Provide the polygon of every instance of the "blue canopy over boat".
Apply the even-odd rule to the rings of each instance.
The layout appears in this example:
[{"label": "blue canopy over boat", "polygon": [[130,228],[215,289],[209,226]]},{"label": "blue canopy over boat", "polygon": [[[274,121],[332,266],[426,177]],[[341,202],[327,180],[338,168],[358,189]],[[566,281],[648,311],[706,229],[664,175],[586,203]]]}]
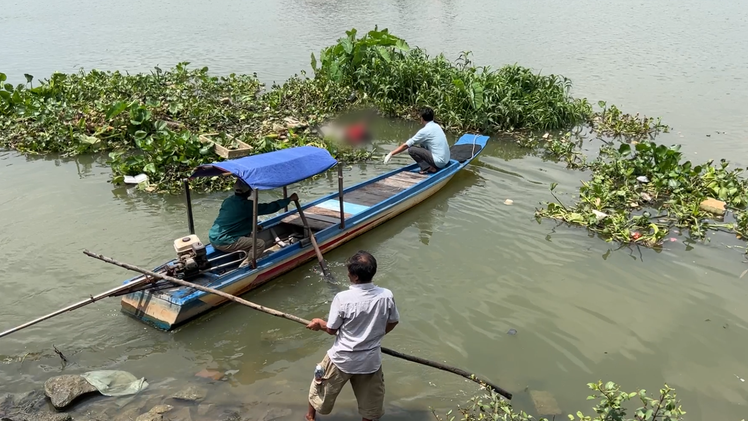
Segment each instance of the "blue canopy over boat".
[{"label": "blue canopy over boat", "polygon": [[254,189],[263,190],[268,190],[285,186],[305,179],[325,171],[334,166],[337,162],[327,150],[311,146],[301,146],[225,161],[202,165],[196,168],[190,178],[224,175],[228,172],[241,179]]}]

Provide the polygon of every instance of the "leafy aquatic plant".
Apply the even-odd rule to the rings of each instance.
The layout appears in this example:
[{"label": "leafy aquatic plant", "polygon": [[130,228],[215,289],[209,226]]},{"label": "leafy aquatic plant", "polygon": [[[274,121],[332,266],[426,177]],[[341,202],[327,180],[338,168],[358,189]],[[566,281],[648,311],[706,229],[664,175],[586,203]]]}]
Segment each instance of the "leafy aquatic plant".
[{"label": "leafy aquatic plant", "polygon": [[[686,413],[682,408],[674,389],[666,385],[661,389],[656,397],[650,397],[644,389],[628,393],[621,390],[619,385],[612,382],[603,383],[599,382],[587,384],[594,393],[586,399],[591,400],[599,399],[599,403],[592,408],[596,415],[592,416],[585,415],[580,411],[567,416],[570,421],[680,421]],[[457,420],[468,421],[530,421],[535,419],[523,411],[516,411],[511,404],[492,391],[482,396],[478,396],[471,399],[466,407],[458,408],[459,418],[451,411],[443,416],[433,413],[438,421],[453,421]],[[635,407],[627,406],[628,402],[637,397],[642,405]],[[548,421],[548,418],[540,418],[540,421]]]},{"label": "leafy aquatic plant", "polygon": [[[0,92],[0,146],[12,148],[24,153],[58,153],[69,156],[91,153],[109,152],[109,162],[113,171],[113,182],[121,183],[126,175],[147,174],[150,179],[149,191],[178,191],[180,180],[189,175],[195,166],[221,159],[213,153],[212,144],[202,143],[198,136],[203,133],[216,133],[219,139],[227,134],[250,145],[253,153],[261,153],[284,148],[310,144],[328,149],[348,161],[366,159],[368,155],[358,151],[341,150],[330,142],[313,135],[309,127],[334,115],[349,106],[350,90],[340,89],[330,81],[295,77],[265,93],[255,75],[210,76],[207,68],[189,69],[187,63],[181,63],[167,71],[156,68],[152,73],[131,75],[118,72],[83,71],[73,74],[56,73],[32,87],[33,77],[27,76],[27,83],[16,86],[4,83]],[[228,187],[226,182],[209,179],[196,182],[196,188],[212,189]],[[5,81],[6,75],[0,73],[0,80]]]},{"label": "leafy aquatic plant", "polygon": [[[218,142],[227,134],[251,146],[251,153],[260,153],[305,144],[313,144],[327,149],[347,161],[368,159],[366,151],[346,149],[313,135],[313,126],[357,106],[374,105],[383,113],[407,117],[419,106],[429,105],[436,109],[442,123],[450,128],[483,131],[564,128],[589,120],[592,109],[586,100],[572,98],[569,93],[570,82],[561,76],[536,74],[521,66],[506,66],[497,70],[474,65],[466,52],[455,63],[440,55],[433,58],[383,29],[376,28],[359,37],[355,28],[311,60],[316,75],[309,79],[303,73],[266,90],[254,74],[219,76],[209,75],[208,68],[192,69],[184,62],[169,70],[155,69],[151,73],[137,74],[91,70],[70,74],[54,73],[49,79],[34,83],[32,75],[26,75],[26,83],[15,86],[5,83],[6,75],[0,73],[0,146],[26,153],[57,153],[69,156],[90,153],[109,153],[114,182],[121,182],[126,175],[149,174],[152,191],[173,191],[194,166],[219,159],[212,151],[212,144],[200,142],[200,134],[212,133]],[[197,188],[224,188],[226,184],[209,181]]]},{"label": "leafy aquatic plant", "polygon": [[670,129],[669,126],[662,124],[661,119],[643,116],[638,113],[634,115],[624,113],[614,105],[608,106],[604,100],[597,103],[602,110],[594,114],[589,122],[592,130],[601,136],[618,137],[622,136],[628,138],[628,140],[639,140],[647,137],[651,139],[660,133],[668,133]]},{"label": "leafy aquatic plant", "polygon": [[435,109],[438,119],[447,127],[463,130],[478,130],[486,133],[527,129],[550,129],[567,128],[588,120],[592,115],[591,105],[585,100],[573,98],[569,93],[571,82],[561,76],[536,74],[529,69],[516,65],[506,66],[496,70],[486,67],[474,65],[468,52],[464,53],[453,63],[442,55],[431,57],[419,48],[412,48],[403,40],[384,30],[375,29],[358,38],[355,30],[348,31],[346,37],[340,39],[337,44],[321,51],[319,63],[312,54],[312,66],[315,70],[315,77],[333,80],[353,89],[384,112],[392,115],[408,117],[419,107],[428,105]]}]

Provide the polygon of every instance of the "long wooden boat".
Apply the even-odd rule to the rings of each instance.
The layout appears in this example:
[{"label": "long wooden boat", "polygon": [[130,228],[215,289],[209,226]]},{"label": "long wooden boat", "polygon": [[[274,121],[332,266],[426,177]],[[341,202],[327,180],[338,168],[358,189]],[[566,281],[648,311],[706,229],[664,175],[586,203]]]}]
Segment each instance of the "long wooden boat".
[{"label": "long wooden boat", "polygon": [[[203,246],[194,234],[189,188],[186,181],[189,227],[192,235],[174,241],[178,258],[158,267],[153,270],[183,276],[190,281],[235,295],[244,294],[315,258],[315,251],[311,245],[308,230],[312,232],[322,252],[328,251],[370,230],[420,203],[441,189],[455,174],[466,166],[482,151],[488,140],[487,136],[464,134],[451,149],[452,159],[447,166],[433,174],[419,175],[417,164],[409,165],[343,189],[342,172],[338,164],[340,184],[339,191],[302,206],[310,230],[305,229],[297,210],[290,210],[263,222],[261,230],[254,230],[256,237],[264,240],[266,245],[272,245],[260,256],[254,256],[254,265],[238,267],[245,256],[240,253],[223,253],[208,245]],[[284,180],[283,191],[287,194],[285,185],[327,170],[338,163],[325,150],[307,146],[268,153],[198,167],[193,176],[235,175],[254,188],[254,200],[257,204],[257,189],[280,188],[279,183],[268,183],[266,170],[282,169],[282,174],[293,173]],[[223,298],[185,287],[162,285],[125,295],[120,302],[125,313],[160,329],[169,330],[226,302]],[[128,283],[141,281],[141,276],[124,281]],[[293,161],[299,156],[313,156],[308,159]],[[265,167],[257,170],[251,166],[258,163]],[[180,247],[180,240],[189,247]],[[289,155],[295,158],[284,161]]]}]

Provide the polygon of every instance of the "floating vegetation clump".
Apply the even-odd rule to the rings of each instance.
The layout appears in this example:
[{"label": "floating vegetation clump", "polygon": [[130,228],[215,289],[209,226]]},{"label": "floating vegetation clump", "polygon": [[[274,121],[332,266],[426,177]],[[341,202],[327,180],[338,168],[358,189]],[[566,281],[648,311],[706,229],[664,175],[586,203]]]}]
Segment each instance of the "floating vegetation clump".
[{"label": "floating vegetation clump", "polygon": [[[654,247],[662,244],[674,230],[686,230],[693,238],[703,238],[709,229],[728,231],[744,239],[746,231],[748,199],[748,180],[742,176],[743,168],[732,168],[725,159],[716,164],[710,161],[697,165],[685,160],[678,146],[665,146],[648,139],[639,141],[624,137],[621,144],[606,143],[593,161],[577,160],[580,153],[578,148],[562,150],[558,158],[567,160],[569,166],[589,170],[592,176],[579,187],[579,200],[573,204],[565,204],[557,198],[535,213],[538,218],[546,217],[584,226],[610,240]],[[652,135],[648,119],[638,119],[643,125],[638,129],[631,124],[628,135],[638,138]],[[732,213],[733,222],[726,222],[725,213]],[[555,182],[551,187],[552,194],[556,187]],[[573,143],[577,147],[581,147],[581,143]]]},{"label": "floating vegetation clump", "polygon": [[[108,152],[113,173],[113,182],[120,183],[126,175],[147,174],[150,179],[149,191],[173,191],[179,188],[179,181],[190,174],[197,165],[221,159],[213,151],[213,144],[200,141],[200,134],[211,133],[220,134],[219,139],[230,133],[233,140],[249,144],[252,154],[309,144],[327,148],[337,155],[340,151],[331,143],[312,135],[311,127],[348,107],[349,92],[323,79],[296,77],[265,92],[256,75],[210,76],[207,68],[189,69],[187,63],[182,63],[167,72],[157,68],[149,74],[124,74],[119,72],[83,71],[73,74],[54,73],[50,79],[35,83],[32,76],[27,75],[27,83],[18,85],[2,84],[0,91],[0,146],[26,153],[58,153],[68,156],[91,153]],[[198,180],[195,187],[207,190],[224,188],[229,185],[225,180]],[[360,152],[345,154],[347,160],[363,159],[367,156]],[[6,81],[6,75],[0,73],[0,81]]]},{"label": "floating vegetation clump", "polygon": [[[6,75],[0,73],[0,146],[32,154],[59,153],[67,156],[107,152],[113,172],[113,182],[121,183],[126,175],[147,174],[150,180],[149,191],[174,191],[195,166],[220,159],[214,152],[214,145],[204,139],[226,139],[230,134],[232,141],[221,146],[230,149],[240,142],[248,145],[252,154],[309,144],[325,147],[350,162],[369,157],[364,151],[338,150],[334,144],[313,135],[313,126],[354,107],[373,104],[383,113],[407,117],[418,107],[428,105],[436,109],[442,123],[449,127],[484,131],[559,128],[570,127],[591,118],[590,107],[586,100],[574,99],[569,95],[570,81],[557,75],[541,76],[519,66],[509,66],[496,70],[474,66],[467,53],[454,63],[441,56],[431,58],[419,49],[411,49],[404,40],[375,29],[358,39],[353,29],[335,45],[321,51],[319,64],[312,55],[315,77],[295,76],[284,83],[265,90],[255,75],[211,76],[207,68],[191,69],[184,62],[169,70],[156,69],[146,75],[92,70],[69,74],[55,73],[49,79],[35,82],[32,75],[26,75],[26,83],[15,86],[5,83]],[[225,181],[207,179],[197,182],[195,188],[207,190],[227,188]],[[211,133],[216,137],[200,137]]]},{"label": "floating vegetation clump", "polygon": [[592,108],[586,99],[575,99],[570,94],[571,82],[562,76],[537,74],[522,66],[511,65],[496,69],[475,65],[470,58],[470,53],[464,53],[454,63],[441,55],[430,57],[422,49],[412,48],[403,40],[384,30],[373,30],[359,38],[354,28],[335,45],[322,50],[318,60],[312,54],[312,65],[317,76],[327,78],[354,89],[384,112],[398,116],[411,116],[418,107],[427,105],[434,109],[442,125],[459,130],[473,130],[489,133],[498,131],[563,129],[585,122],[592,116]]},{"label": "floating vegetation clump", "polygon": [[[422,105],[435,108],[440,123],[449,128],[490,133],[500,131],[521,132],[518,142],[550,159],[564,161],[569,168],[589,170],[592,177],[581,185],[577,204],[549,203],[535,215],[581,225],[611,240],[658,246],[674,228],[688,230],[694,237],[703,237],[708,228],[723,229],[745,238],[748,228],[748,186],[739,169],[732,169],[726,162],[695,165],[685,160],[677,148],[657,144],[652,139],[670,129],[658,119],[625,113],[615,106],[600,102],[600,111],[594,113],[588,101],[570,96],[571,81],[558,75],[540,75],[516,64],[495,69],[475,65],[466,52],[453,62],[440,55],[432,57],[385,30],[375,29],[359,37],[355,29],[316,56],[312,55],[313,78],[294,76],[283,84],[265,88],[254,75],[211,76],[206,68],[192,69],[184,62],[169,70],[157,69],[147,74],[94,71],[65,74],[57,73],[39,83],[26,74],[26,83],[12,86],[0,72],[0,146],[26,153],[57,153],[65,155],[108,153],[114,183],[121,183],[126,175],[148,174],[151,183],[147,191],[170,192],[179,189],[179,182],[200,164],[220,160],[213,141],[226,150],[242,149],[251,155],[301,145],[319,145],[348,161],[367,159],[367,152],[343,149],[315,135],[314,126],[355,107],[373,106],[385,114],[408,118]],[[732,215],[723,221],[713,208],[701,204],[706,198],[722,201]],[[227,180],[207,179],[196,181],[195,187],[204,190],[227,189]],[[587,140],[603,140],[598,157],[584,155],[582,147]]]},{"label": "floating vegetation clump", "polygon": [[656,118],[641,116],[638,113],[634,115],[624,113],[614,105],[608,106],[606,102],[600,101],[598,104],[602,110],[594,114],[589,122],[593,132],[600,136],[617,137],[626,137],[629,141],[647,138],[651,139],[661,133],[668,133],[670,128],[662,123],[660,117]]}]

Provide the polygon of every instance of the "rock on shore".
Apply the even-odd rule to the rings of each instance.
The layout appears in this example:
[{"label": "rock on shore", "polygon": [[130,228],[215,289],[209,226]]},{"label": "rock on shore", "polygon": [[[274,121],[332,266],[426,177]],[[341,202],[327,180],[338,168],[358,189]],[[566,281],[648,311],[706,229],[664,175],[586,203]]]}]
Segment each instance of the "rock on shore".
[{"label": "rock on shore", "polygon": [[46,381],[44,387],[45,393],[50,399],[54,407],[58,409],[62,409],[70,405],[74,400],[83,395],[95,392],[98,392],[96,388],[85,380],[81,375],[64,375],[55,377]]}]

